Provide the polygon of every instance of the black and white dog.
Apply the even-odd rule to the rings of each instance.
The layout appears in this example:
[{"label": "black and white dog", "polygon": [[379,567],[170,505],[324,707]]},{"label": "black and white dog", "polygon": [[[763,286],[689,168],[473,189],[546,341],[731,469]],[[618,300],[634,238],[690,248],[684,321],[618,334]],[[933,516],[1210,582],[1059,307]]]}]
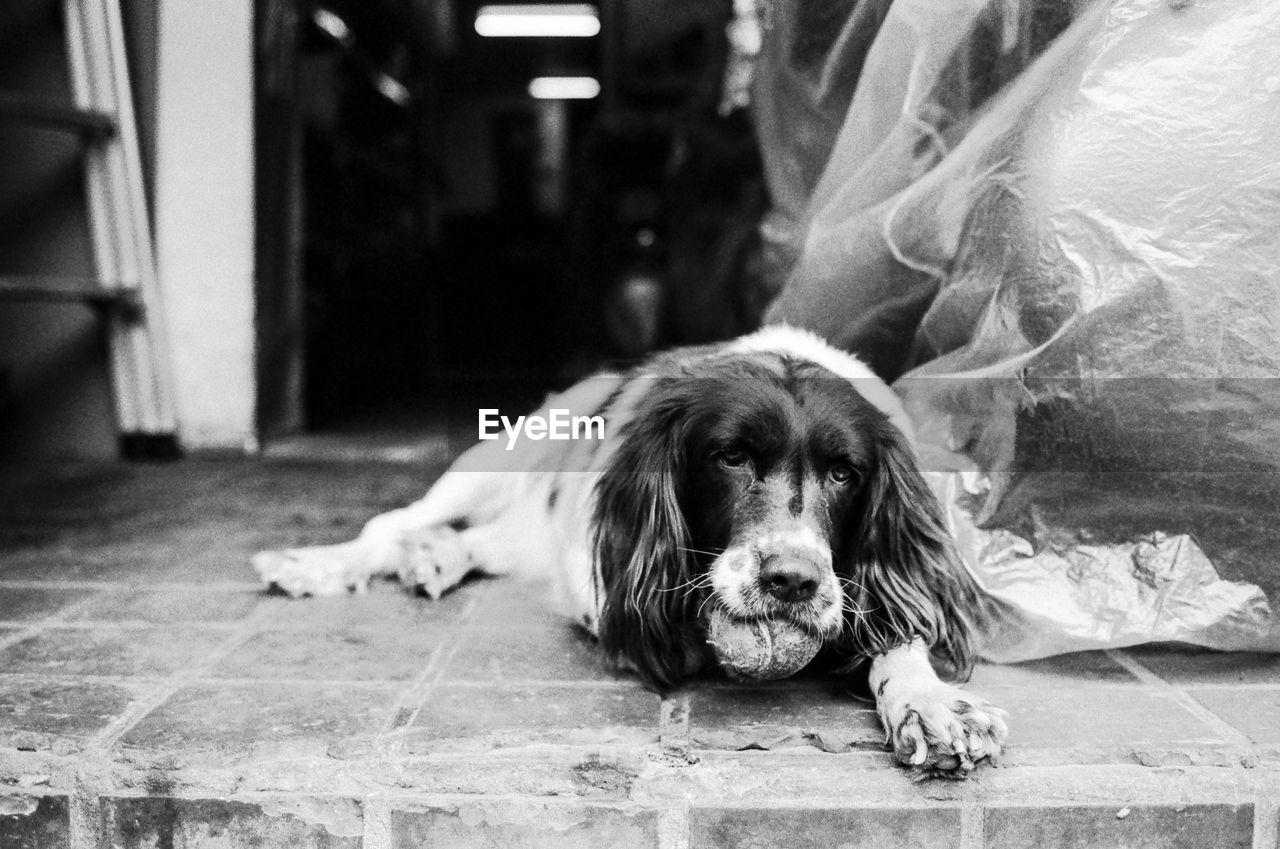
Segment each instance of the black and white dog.
[{"label": "black and white dog", "polygon": [[547,400],[542,415],[559,408],[604,419],[604,439],[485,441],[465,453],[417,503],[373,518],[354,542],[260,553],[253,563],[264,580],[294,595],[327,595],[362,589],[373,575],[392,575],[436,598],[473,571],[549,575],[567,613],[598,637],[606,652],[658,690],[666,690],[717,661],[708,644],[708,618],[712,613],[736,622],[783,621],[822,642],[816,662],[843,676],[868,673],[881,721],[898,760],[925,775],[964,777],[980,759],[998,757],[1007,734],[1003,711],[939,678],[932,664],[963,680],[972,667],[980,593],[957,554],[914,456],[909,422],[896,395],[863,364],[805,331],[774,326],[732,342],[662,354],[632,372],[597,376]]}]

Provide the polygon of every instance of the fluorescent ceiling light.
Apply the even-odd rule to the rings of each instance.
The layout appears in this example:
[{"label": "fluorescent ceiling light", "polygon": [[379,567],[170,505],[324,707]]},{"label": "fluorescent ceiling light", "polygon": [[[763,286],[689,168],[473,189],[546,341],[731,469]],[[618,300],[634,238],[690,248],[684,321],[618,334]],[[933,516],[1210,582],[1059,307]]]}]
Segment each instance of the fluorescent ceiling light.
[{"label": "fluorescent ceiling light", "polygon": [[382,95],[397,105],[403,107],[411,103],[412,97],[407,87],[386,73],[379,72],[375,75],[374,82],[375,86]]},{"label": "fluorescent ceiling light", "polygon": [[600,84],[595,78],[586,76],[578,77],[569,77],[540,77],[532,79],[528,86],[528,92],[533,98],[545,100],[590,99],[597,97],[600,91]]},{"label": "fluorescent ceiling light", "polygon": [[312,19],[315,25],[324,31],[335,40],[345,45],[349,45],[352,40],[352,33],[343,19],[336,14],[324,8],[316,8],[312,13]]},{"label": "fluorescent ceiling light", "polygon": [[529,4],[525,5],[489,5],[480,7],[475,22],[475,30],[479,35],[489,37],[589,37],[597,35],[600,29],[600,23],[596,7],[588,4]]}]

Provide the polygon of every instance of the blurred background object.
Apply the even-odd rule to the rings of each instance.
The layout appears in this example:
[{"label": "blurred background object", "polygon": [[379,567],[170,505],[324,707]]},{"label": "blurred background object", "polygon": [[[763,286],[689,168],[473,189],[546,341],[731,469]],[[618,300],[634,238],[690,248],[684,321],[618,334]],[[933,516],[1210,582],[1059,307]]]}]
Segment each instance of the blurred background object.
[{"label": "blurred background object", "polygon": [[917,430],[918,446],[966,560],[1008,614],[986,645],[987,657],[1010,662],[1070,651],[1176,640],[1219,649],[1280,650],[1277,513],[1280,509],[1280,229],[1280,81],[1272,58],[1280,36],[1280,6],[1266,0],[1190,3],[1161,0],[893,0],[865,0],[815,14],[809,4],[777,4],[760,53],[756,107],[773,203],[765,231],[785,282],[765,321],[797,323],[862,356],[904,399]]},{"label": "blurred background object", "polygon": [[[251,450],[288,434],[342,429],[379,418],[429,416],[432,409],[490,391],[524,404],[607,361],[633,359],[660,346],[725,338],[757,325],[766,304],[756,224],[767,204],[757,146],[744,110],[723,106],[732,4],[715,0],[609,0],[594,4],[495,4],[464,0],[248,0],[211,6],[120,0],[172,351],[181,444],[189,451]],[[0,457],[111,456],[115,451],[103,326],[90,311],[8,302],[0,304]],[[0,120],[0,274],[51,268],[67,273],[91,274],[77,143]],[[59,0],[20,0],[0,8],[0,91],[28,91],[57,102],[70,98]],[[215,31],[208,44],[191,43],[202,29]]]}]

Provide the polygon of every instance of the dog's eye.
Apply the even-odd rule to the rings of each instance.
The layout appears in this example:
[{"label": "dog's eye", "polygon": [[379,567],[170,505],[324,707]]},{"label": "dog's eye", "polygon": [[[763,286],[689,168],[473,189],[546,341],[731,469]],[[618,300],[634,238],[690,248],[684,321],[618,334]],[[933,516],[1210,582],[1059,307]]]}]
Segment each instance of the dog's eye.
[{"label": "dog's eye", "polygon": [[744,466],[748,463],[749,459],[748,453],[740,449],[725,449],[716,452],[713,456],[716,461],[725,466],[733,468]]},{"label": "dog's eye", "polygon": [[831,480],[838,484],[846,484],[850,482],[855,478],[856,474],[853,468],[849,465],[845,463],[837,463],[830,468],[828,474]]}]

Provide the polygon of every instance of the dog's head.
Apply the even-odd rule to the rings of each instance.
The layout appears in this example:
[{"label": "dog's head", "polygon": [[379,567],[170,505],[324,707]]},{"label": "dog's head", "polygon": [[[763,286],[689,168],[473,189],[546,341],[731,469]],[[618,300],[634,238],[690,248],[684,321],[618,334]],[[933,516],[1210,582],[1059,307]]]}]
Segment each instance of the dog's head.
[{"label": "dog's head", "polygon": [[914,454],[902,433],[849,382],[809,362],[778,357],[712,357],[684,373],[652,379],[599,483],[595,521],[596,550],[602,599],[601,638],[605,645],[658,689],[668,688],[707,662],[706,623],[713,610],[738,621],[783,620],[821,640],[828,656],[847,666],[918,636],[928,641],[937,655],[961,675],[970,668],[969,618],[975,604],[975,590],[943,527],[938,506],[916,466]]}]

